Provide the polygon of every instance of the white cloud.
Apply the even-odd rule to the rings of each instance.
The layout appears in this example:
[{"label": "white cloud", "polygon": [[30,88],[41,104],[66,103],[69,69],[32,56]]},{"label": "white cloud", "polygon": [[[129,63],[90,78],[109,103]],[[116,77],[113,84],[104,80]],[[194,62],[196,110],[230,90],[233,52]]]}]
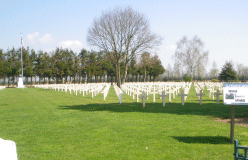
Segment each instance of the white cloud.
[{"label": "white cloud", "polygon": [[39,41],[43,44],[48,44],[52,42],[54,42],[54,40],[51,34],[45,34],[43,37],[39,38]]},{"label": "white cloud", "polygon": [[176,50],[177,46],[173,45],[169,45],[171,46],[166,47],[166,49],[172,51]]},{"label": "white cloud", "polygon": [[82,42],[78,41],[79,40],[71,41],[73,40],[69,40],[67,41],[62,41],[59,43],[58,44],[59,47],[66,48],[74,50],[82,49],[83,47],[83,46]]},{"label": "white cloud", "polygon": [[33,42],[34,38],[39,35],[39,32],[36,32],[32,34],[28,34],[27,37],[28,41]]}]

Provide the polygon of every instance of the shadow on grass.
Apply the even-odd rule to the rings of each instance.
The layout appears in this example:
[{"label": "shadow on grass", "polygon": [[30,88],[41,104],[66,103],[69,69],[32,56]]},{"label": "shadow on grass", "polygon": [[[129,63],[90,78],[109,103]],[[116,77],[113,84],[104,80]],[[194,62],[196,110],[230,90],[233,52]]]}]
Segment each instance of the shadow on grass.
[{"label": "shadow on grass", "polygon": [[226,137],[222,136],[192,136],[194,137],[186,136],[180,137],[172,136],[172,138],[173,138],[179,141],[179,142],[188,143],[194,143],[211,144],[230,144],[230,139]]},{"label": "shadow on grass", "polygon": [[[219,105],[211,103],[207,103],[202,105],[200,105],[197,103],[187,103],[183,106],[179,103],[167,103],[165,107],[161,106],[163,105],[159,103],[146,103],[146,104],[145,108],[142,108],[142,103],[139,103],[136,102],[132,103],[126,103],[118,104],[120,103],[100,104],[92,104],[82,105],[64,106],[60,106],[59,110],[60,109],[76,110],[85,111],[100,111],[121,112],[134,112],[155,113],[165,113],[169,114],[188,115],[196,115],[209,116],[223,118],[230,118],[231,114],[231,107],[226,105],[220,104]],[[235,111],[236,117],[243,117],[248,115],[248,111],[246,106],[237,106]]]}]

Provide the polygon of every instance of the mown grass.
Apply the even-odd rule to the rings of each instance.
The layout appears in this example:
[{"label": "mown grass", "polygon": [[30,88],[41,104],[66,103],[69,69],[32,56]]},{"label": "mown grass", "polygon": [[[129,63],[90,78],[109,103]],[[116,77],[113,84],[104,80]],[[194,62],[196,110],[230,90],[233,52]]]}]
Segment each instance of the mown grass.
[{"label": "mown grass", "polygon": [[[84,96],[55,91],[32,88],[18,89],[6,89],[0,90],[0,126],[1,130],[0,134],[0,138],[7,139],[15,141],[17,145],[18,159],[97,159],[205,159],[233,159],[233,144],[229,144],[230,128],[230,124],[222,123],[211,120],[216,117],[223,118],[230,118],[230,106],[226,106],[222,104],[222,97],[219,105],[209,97],[206,88],[204,91],[203,105],[200,106],[193,87],[193,85],[184,106],[182,106],[180,97],[176,97],[170,103],[166,97],[166,106],[162,107],[162,101],[157,94],[156,103],[152,102],[152,94],[146,101],[146,107],[142,109],[142,100],[138,103],[131,97],[127,95],[123,95],[123,104],[120,104],[112,86],[105,102],[103,99],[103,94],[99,94],[92,99],[90,95]],[[240,126],[235,126],[235,139],[238,139],[240,144],[248,147],[248,129]],[[246,106],[236,106],[236,117],[247,116],[248,112]]]}]

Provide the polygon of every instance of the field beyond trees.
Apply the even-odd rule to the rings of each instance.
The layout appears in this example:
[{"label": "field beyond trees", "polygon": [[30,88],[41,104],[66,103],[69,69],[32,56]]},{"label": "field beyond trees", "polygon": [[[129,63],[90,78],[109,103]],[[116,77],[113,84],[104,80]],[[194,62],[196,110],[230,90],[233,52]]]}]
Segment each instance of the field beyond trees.
[{"label": "field beyond trees", "polygon": [[[166,97],[166,106],[162,107],[162,101],[157,94],[156,102],[152,102],[152,94],[146,101],[146,107],[142,109],[142,100],[138,103],[127,95],[123,95],[123,104],[120,104],[112,86],[105,101],[103,99],[103,95],[99,94],[93,98],[89,95],[85,96],[56,91],[33,88],[18,89],[16,88],[7,88],[0,91],[0,129],[1,127],[0,138],[7,140],[11,140],[15,142],[17,146],[17,154],[19,160],[42,159],[129,159],[192,159],[196,160],[203,159],[205,160],[222,159],[228,160],[233,159],[234,145],[229,143],[230,131],[230,124],[214,121],[216,118],[221,119],[230,118],[231,114],[231,107],[222,104],[222,95],[218,106],[208,95],[208,90],[204,90],[203,104],[200,106],[196,96],[194,86],[192,85],[187,99],[183,107],[179,96],[169,102]],[[248,128],[240,126],[235,126],[235,139],[239,140],[239,144],[243,146],[248,146]],[[248,115],[248,111],[246,106],[236,106],[236,117],[244,117]]]}]

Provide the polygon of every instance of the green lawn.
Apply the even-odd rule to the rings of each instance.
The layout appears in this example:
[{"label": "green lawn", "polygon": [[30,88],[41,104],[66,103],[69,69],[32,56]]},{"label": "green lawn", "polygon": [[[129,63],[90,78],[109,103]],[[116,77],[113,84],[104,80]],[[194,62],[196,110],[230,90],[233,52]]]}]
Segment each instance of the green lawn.
[{"label": "green lawn", "polygon": [[[212,121],[214,117],[227,118],[231,116],[230,107],[222,104],[222,97],[219,105],[208,96],[208,91],[204,89],[203,105],[200,106],[192,84],[189,96],[182,107],[180,97],[178,97],[169,102],[166,97],[166,106],[162,107],[162,101],[157,95],[155,104],[152,101],[152,94],[146,102],[146,107],[142,108],[142,100],[138,103],[127,95],[123,95],[123,104],[118,104],[118,99],[112,86],[108,95],[104,102],[103,95],[99,94],[93,98],[89,95],[85,96],[56,91],[32,88],[19,89],[7,88],[0,91],[0,126],[1,130],[0,134],[0,138],[16,141],[18,156],[18,160],[55,159],[141,159],[192,159],[196,160],[233,159],[234,145],[229,143],[230,129],[230,124]],[[235,126],[235,139],[238,139],[240,145],[248,146],[248,128],[239,126]],[[248,116],[248,111],[246,106],[236,106],[236,117],[244,116]]]}]

